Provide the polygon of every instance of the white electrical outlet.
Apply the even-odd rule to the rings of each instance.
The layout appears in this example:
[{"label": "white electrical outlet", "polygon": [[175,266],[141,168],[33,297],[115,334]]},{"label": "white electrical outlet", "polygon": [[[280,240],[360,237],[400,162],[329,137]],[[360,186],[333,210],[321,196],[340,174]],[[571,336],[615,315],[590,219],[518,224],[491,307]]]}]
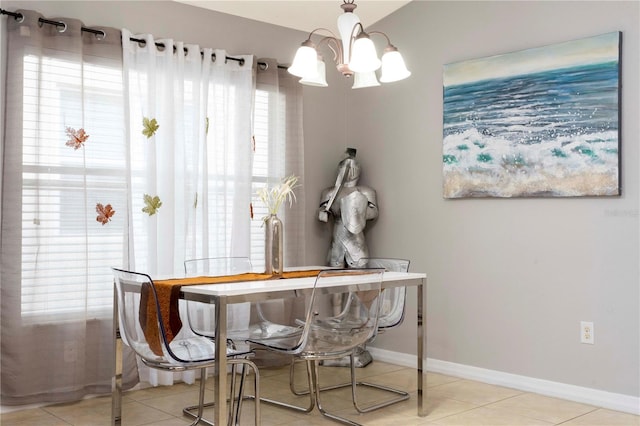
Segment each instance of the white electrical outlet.
[{"label": "white electrical outlet", "polygon": [[593,322],[581,321],[580,335],[581,343],[590,344],[594,344],[594,326]]}]

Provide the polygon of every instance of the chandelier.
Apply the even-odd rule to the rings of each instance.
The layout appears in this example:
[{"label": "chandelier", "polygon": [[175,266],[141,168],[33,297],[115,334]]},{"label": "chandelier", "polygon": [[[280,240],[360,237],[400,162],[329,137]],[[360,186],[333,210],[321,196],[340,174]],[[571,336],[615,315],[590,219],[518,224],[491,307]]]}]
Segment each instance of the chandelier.
[{"label": "chandelier", "polygon": [[[410,76],[403,59],[397,48],[393,46],[385,33],[378,31],[365,32],[358,16],[353,12],[357,6],[353,0],[343,0],[341,7],[345,12],[338,17],[337,22],[340,38],[326,28],[318,28],[313,30],[297,50],[292,65],[288,68],[288,72],[301,78],[300,83],[312,86],[327,87],[324,58],[318,52],[318,48],[325,44],[333,53],[333,59],[336,64],[337,70],[347,77],[354,76],[354,83],[352,89],[377,86],[381,83],[387,83],[402,80]],[[380,35],[385,37],[387,44],[381,59],[379,59],[374,44],[371,39],[370,35]],[[314,35],[320,36],[319,32],[325,32],[331,35],[324,35],[316,44],[310,39]],[[379,82],[376,74],[377,69],[382,69]]]}]

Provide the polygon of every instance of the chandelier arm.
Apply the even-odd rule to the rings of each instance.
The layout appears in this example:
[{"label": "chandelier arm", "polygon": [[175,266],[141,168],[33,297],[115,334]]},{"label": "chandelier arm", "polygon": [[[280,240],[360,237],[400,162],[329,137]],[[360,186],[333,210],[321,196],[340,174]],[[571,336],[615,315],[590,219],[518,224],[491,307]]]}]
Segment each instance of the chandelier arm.
[{"label": "chandelier arm", "polygon": [[381,35],[385,37],[388,45],[392,45],[389,38],[384,32],[378,31],[372,31],[368,33],[370,35],[377,34]]},{"label": "chandelier arm", "polygon": [[330,30],[326,28],[320,27],[321,28],[317,28],[310,32],[308,36],[308,39],[311,39],[311,36],[315,34],[319,31],[325,31],[330,34],[331,37],[336,38],[338,37]]},{"label": "chandelier arm", "polygon": [[356,28],[360,27],[360,32],[357,33],[358,35],[362,33],[367,34],[364,30],[364,28],[361,22],[357,22],[354,26],[351,31],[349,45],[349,58],[345,58],[347,59],[347,63],[351,63],[351,57],[353,53],[353,48],[354,40],[357,38],[354,34],[356,30]]},{"label": "chandelier arm", "polygon": [[[317,45],[318,49],[322,43],[326,43],[327,47],[333,52],[333,60],[337,65],[340,57],[342,59],[342,47],[337,38],[333,37],[326,37],[321,38]],[[331,45],[331,42],[333,42],[334,46]]]},{"label": "chandelier arm", "polygon": [[[317,32],[324,31],[331,35],[329,36],[324,36],[317,42],[316,47],[319,48],[322,43],[326,43],[329,48],[333,54],[333,61],[337,63],[342,56],[342,47],[339,42],[337,36],[330,30],[324,27],[320,27],[315,29],[309,33],[307,41],[308,39],[310,42],[312,35],[322,35]],[[333,41],[335,48],[331,46],[330,41]]]}]

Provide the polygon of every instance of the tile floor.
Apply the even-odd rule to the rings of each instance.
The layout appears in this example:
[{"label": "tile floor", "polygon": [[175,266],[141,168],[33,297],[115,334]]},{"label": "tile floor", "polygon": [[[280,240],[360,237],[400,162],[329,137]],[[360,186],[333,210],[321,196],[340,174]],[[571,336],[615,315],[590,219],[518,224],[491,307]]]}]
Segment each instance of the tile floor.
[{"label": "tile floor", "polygon": [[[323,404],[327,409],[366,425],[485,425],[489,426],[546,425],[640,426],[640,416],[623,413],[493,385],[432,373],[428,373],[427,404],[428,417],[418,417],[416,398],[417,384],[415,370],[376,361],[368,366],[357,370],[358,377],[394,387],[408,389],[413,393],[410,400],[363,415],[358,415],[351,405],[349,389],[324,392]],[[178,384],[171,387],[149,388],[126,392],[123,399],[123,426],[147,425],[168,426],[183,426],[191,422],[182,415],[182,407],[193,404],[197,401],[197,385]],[[6,412],[1,415],[0,422],[3,426],[105,426],[110,424],[111,399],[108,395],[71,403]],[[325,425],[338,424],[324,418],[315,410],[309,414],[301,414],[262,403],[262,425]],[[304,397],[295,397],[288,390],[288,367],[261,368],[261,391],[262,395],[305,405]],[[337,383],[348,378],[348,367],[320,367],[324,384]],[[242,425],[253,425],[253,402],[243,404]],[[360,394],[361,402],[375,401],[381,397],[380,391],[364,389]],[[303,384],[304,374],[297,374],[297,384]],[[213,416],[210,410],[207,417]]]}]

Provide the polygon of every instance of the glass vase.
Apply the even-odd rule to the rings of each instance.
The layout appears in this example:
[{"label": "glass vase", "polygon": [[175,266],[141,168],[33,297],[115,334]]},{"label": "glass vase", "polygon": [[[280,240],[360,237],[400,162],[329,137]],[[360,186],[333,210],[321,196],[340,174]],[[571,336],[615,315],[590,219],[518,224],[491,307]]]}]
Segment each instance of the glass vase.
[{"label": "glass vase", "polygon": [[283,259],[283,225],[281,220],[275,214],[271,214],[266,218],[264,223],[265,227],[265,257],[266,273],[275,275],[277,276],[282,275],[284,262]]}]

